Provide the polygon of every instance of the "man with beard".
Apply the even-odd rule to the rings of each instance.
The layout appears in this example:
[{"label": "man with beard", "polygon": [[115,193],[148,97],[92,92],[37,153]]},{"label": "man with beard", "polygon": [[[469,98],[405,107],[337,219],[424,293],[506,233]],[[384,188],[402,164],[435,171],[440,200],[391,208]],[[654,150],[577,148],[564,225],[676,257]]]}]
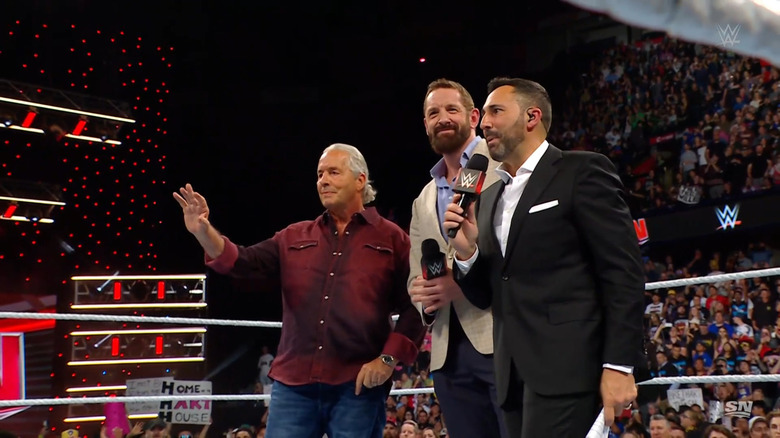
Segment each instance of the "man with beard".
[{"label": "man with beard", "polygon": [[[441,225],[445,209],[452,200],[454,182],[460,170],[474,154],[489,155],[485,141],[474,133],[479,120],[479,110],[475,108],[472,97],[461,84],[445,79],[438,79],[429,84],[424,102],[424,123],[432,149],[442,157],[430,171],[432,179],[423,189],[413,204],[410,231],[411,245],[409,291],[421,314],[426,325],[432,325],[432,341],[430,370],[435,372],[434,386],[452,438],[483,436],[508,438],[497,404],[492,364],[493,342],[492,334],[493,322],[490,309],[479,309],[466,300],[451,274],[428,280],[421,277],[421,243],[427,239],[435,239],[443,250],[448,247],[448,237]],[[499,164],[491,159],[483,188],[497,181],[498,177],[494,170]],[[453,249],[447,251],[448,271],[451,266]]]},{"label": "man with beard", "polygon": [[498,171],[502,181],[486,189],[465,216],[457,194],[445,213],[444,229],[461,228],[451,242],[456,251],[454,271],[465,296],[480,309],[493,305],[496,387],[510,436],[521,438],[543,437],[580,438],[587,434],[603,403],[605,424],[610,427],[616,414],[633,402],[638,393],[632,371],[643,363],[643,302],[644,280],[638,243],[624,195],[624,189],[612,163],[604,155],[587,152],[564,152],[545,141],[552,120],[550,97],[539,83],[522,79],[496,78],[490,82],[481,124],[491,157],[501,162]]}]

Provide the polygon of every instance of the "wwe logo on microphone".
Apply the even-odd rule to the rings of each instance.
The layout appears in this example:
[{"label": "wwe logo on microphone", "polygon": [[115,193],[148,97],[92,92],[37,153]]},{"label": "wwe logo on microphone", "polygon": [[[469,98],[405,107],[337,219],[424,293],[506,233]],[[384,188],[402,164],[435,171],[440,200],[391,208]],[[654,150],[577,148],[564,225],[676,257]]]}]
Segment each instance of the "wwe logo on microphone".
[{"label": "wwe logo on microphone", "polygon": [[443,269],[443,263],[439,262],[435,262],[437,263],[432,263],[427,266],[429,272],[435,277],[437,277],[442,273]]},{"label": "wwe logo on microphone", "polygon": [[733,28],[727,24],[724,28],[717,24],[717,28],[721,41],[721,46],[725,47],[727,46],[732,47],[736,44],[739,44],[740,42],[737,38],[741,25],[737,25]]},{"label": "wwe logo on microphone", "polygon": [[737,220],[738,215],[740,206],[737,203],[734,207],[730,207],[727,205],[721,210],[720,208],[716,208],[716,215],[720,225],[716,230],[725,230],[730,228],[734,229],[736,225],[741,225],[741,221]]},{"label": "wwe logo on microphone", "polygon": [[468,169],[463,169],[461,173],[461,181],[460,186],[465,189],[469,189],[473,187],[478,179],[480,172],[476,171],[471,171]]}]

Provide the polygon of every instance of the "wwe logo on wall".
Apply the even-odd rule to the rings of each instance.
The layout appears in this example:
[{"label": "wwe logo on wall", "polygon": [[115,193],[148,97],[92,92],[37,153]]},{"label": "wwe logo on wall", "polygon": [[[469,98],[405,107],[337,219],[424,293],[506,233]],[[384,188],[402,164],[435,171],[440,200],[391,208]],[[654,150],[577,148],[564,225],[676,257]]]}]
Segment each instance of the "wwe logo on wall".
[{"label": "wwe logo on wall", "polygon": [[719,230],[721,229],[725,230],[730,228],[734,229],[736,225],[741,225],[741,221],[737,220],[739,212],[740,206],[738,203],[734,207],[724,206],[723,209],[716,208],[716,216],[720,224],[720,226],[715,230]]},{"label": "wwe logo on wall", "polygon": [[740,42],[737,38],[741,25],[737,25],[733,28],[727,24],[724,28],[717,24],[717,28],[721,41],[721,46],[725,47],[727,46],[732,47],[736,44],[739,44]]}]

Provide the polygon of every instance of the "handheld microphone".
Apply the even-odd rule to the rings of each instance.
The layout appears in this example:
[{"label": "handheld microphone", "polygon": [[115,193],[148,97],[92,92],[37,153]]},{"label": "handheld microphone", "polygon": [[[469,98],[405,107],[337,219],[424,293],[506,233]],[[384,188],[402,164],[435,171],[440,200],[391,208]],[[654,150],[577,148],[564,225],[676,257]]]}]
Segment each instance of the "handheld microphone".
[{"label": "handheld microphone", "polygon": [[[453,190],[456,193],[460,193],[461,197],[458,206],[464,210],[463,217],[466,217],[466,211],[472,202],[476,200],[480,193],[485,179],[488,166],[488,159],[484,155],[478,154],[474,154],[469,160],[464,168],[461,170],[460,175]],[[449,230],[447,234],[450,238],[454,238],[460,228],[460,224]]]},{"label": "handheld microphone", "polygon": [[433,239],[430,238],[423,241],[421,245],[422,255],[421,261],[422,275],[424,279],[428,280],[444,276],[446,273],[446,261],[445,254],[441,252],[438,243]]}]

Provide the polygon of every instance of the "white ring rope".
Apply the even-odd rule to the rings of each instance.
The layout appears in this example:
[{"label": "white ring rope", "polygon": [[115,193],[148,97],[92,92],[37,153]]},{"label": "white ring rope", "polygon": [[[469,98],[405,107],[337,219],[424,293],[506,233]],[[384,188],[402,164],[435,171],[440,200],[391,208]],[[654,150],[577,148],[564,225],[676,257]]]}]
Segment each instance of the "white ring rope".
[{"label": "white ring rope", "polygon": [[[116,315],[78,314],[16,312],[0,312],[0,318],[16,319],[59,320],[86,321],[119,322],[178,324],[190,324],[213,325],[243,327],[282,328],[282,322],[241,320],[167,317]],[[723,281],[747,278],[774,276],[780,275],[780,268],[765,269],[682,279],[645,283],[645,290],[653,290],[663,288],[683,286],[687,285],[717,283]],[[393,314],[393,320],[397,320],[398,316]]]},{"label": "white ring rope", "polygon": [[[20,406],[43,406],[66,405],[99,404],[120,402],[129,403],[134,403],[160,401],[187,401],[191,400],[202,401],[244,401],[271,400],[271,394],[233,394],[225,395],[202,394],[198,395],[133,396],[90,397],[70,398],[27,399],[7,400],[0,400],[0,408]],[[756,382],[780,382],[780,374],[766,374],[762,375],[732,375],[661,377],[637,383],[641,386],[675,384],[673,383],[688,384],[735,383]],[[392,389],[389,395],[395,396],[434,393],[434,388]]]},{"label": "white ring rope", "polygon": [[[0,318],[19,319],[88,321],[209,325],[243,327],[282,328],[282,322],[198,318],[115,315],[43,313],[21,312],[0,312]],[[136,402],[187,400],[242,401],[269,400],[270,394],[242,394],[224,395],[202,394],[201,395],[163,396],[127,396],[34,399],[0,400],[0,408],[20,406],[43,406],[108,403],[119,402],[131,403]],[[637,385],[698,384],[733,382],[737,383],[750,382],[780,382],[780,374],[763,375],[734,375],[659,377],[642,382]],[[646,283],[645,290],[649,290],[698,284],[716,283],[722,281],[780,275],[780,268],[771,268],[733,273]],[[391,390],[390,395],[407,395],[433,393],[434,388],[413,388]],[[397,320],[397,315],[393,315],[393,319]]]},{"label": "white ring rope", "polygon": [[[22,406],[43,406],[66,405],[97,404],[113,403],[117,402],[130,403],[136,403],[160,401],[188,401],[192,400],[197,401],[244,401],[271,400],[271,394],[231,394],[225,395],[201,394],[199,395],[176,395],[154,396],[105,396],[97,397],[30,399],[4,400],[0,400],[0,408]],[[434,388],[414,388],[410,389],[404,389],[392,390],[389,395],[395,396],[430,393],[434,393]]]},{"label": "white ring rope", "polygon": [[699,284],[715,283],[730,280],[735,280],[747,278],[766,277],[780,275],[780,268],[769,268],[765,269],[738,272],[734,273],[712,275],[708,276],[687,278],[672,280],[646,283],[645,290],[649,290]]},{"label": "white ring rope", "polygon": [[699,376],[687,376],[665,377],[659,377],[638,383],[638,385],[663,385],[679,383],[680,384],[701,384],[724,383],[769,382],[780,382],[780,374],[763,374],[759,375],[721,375]]}]

